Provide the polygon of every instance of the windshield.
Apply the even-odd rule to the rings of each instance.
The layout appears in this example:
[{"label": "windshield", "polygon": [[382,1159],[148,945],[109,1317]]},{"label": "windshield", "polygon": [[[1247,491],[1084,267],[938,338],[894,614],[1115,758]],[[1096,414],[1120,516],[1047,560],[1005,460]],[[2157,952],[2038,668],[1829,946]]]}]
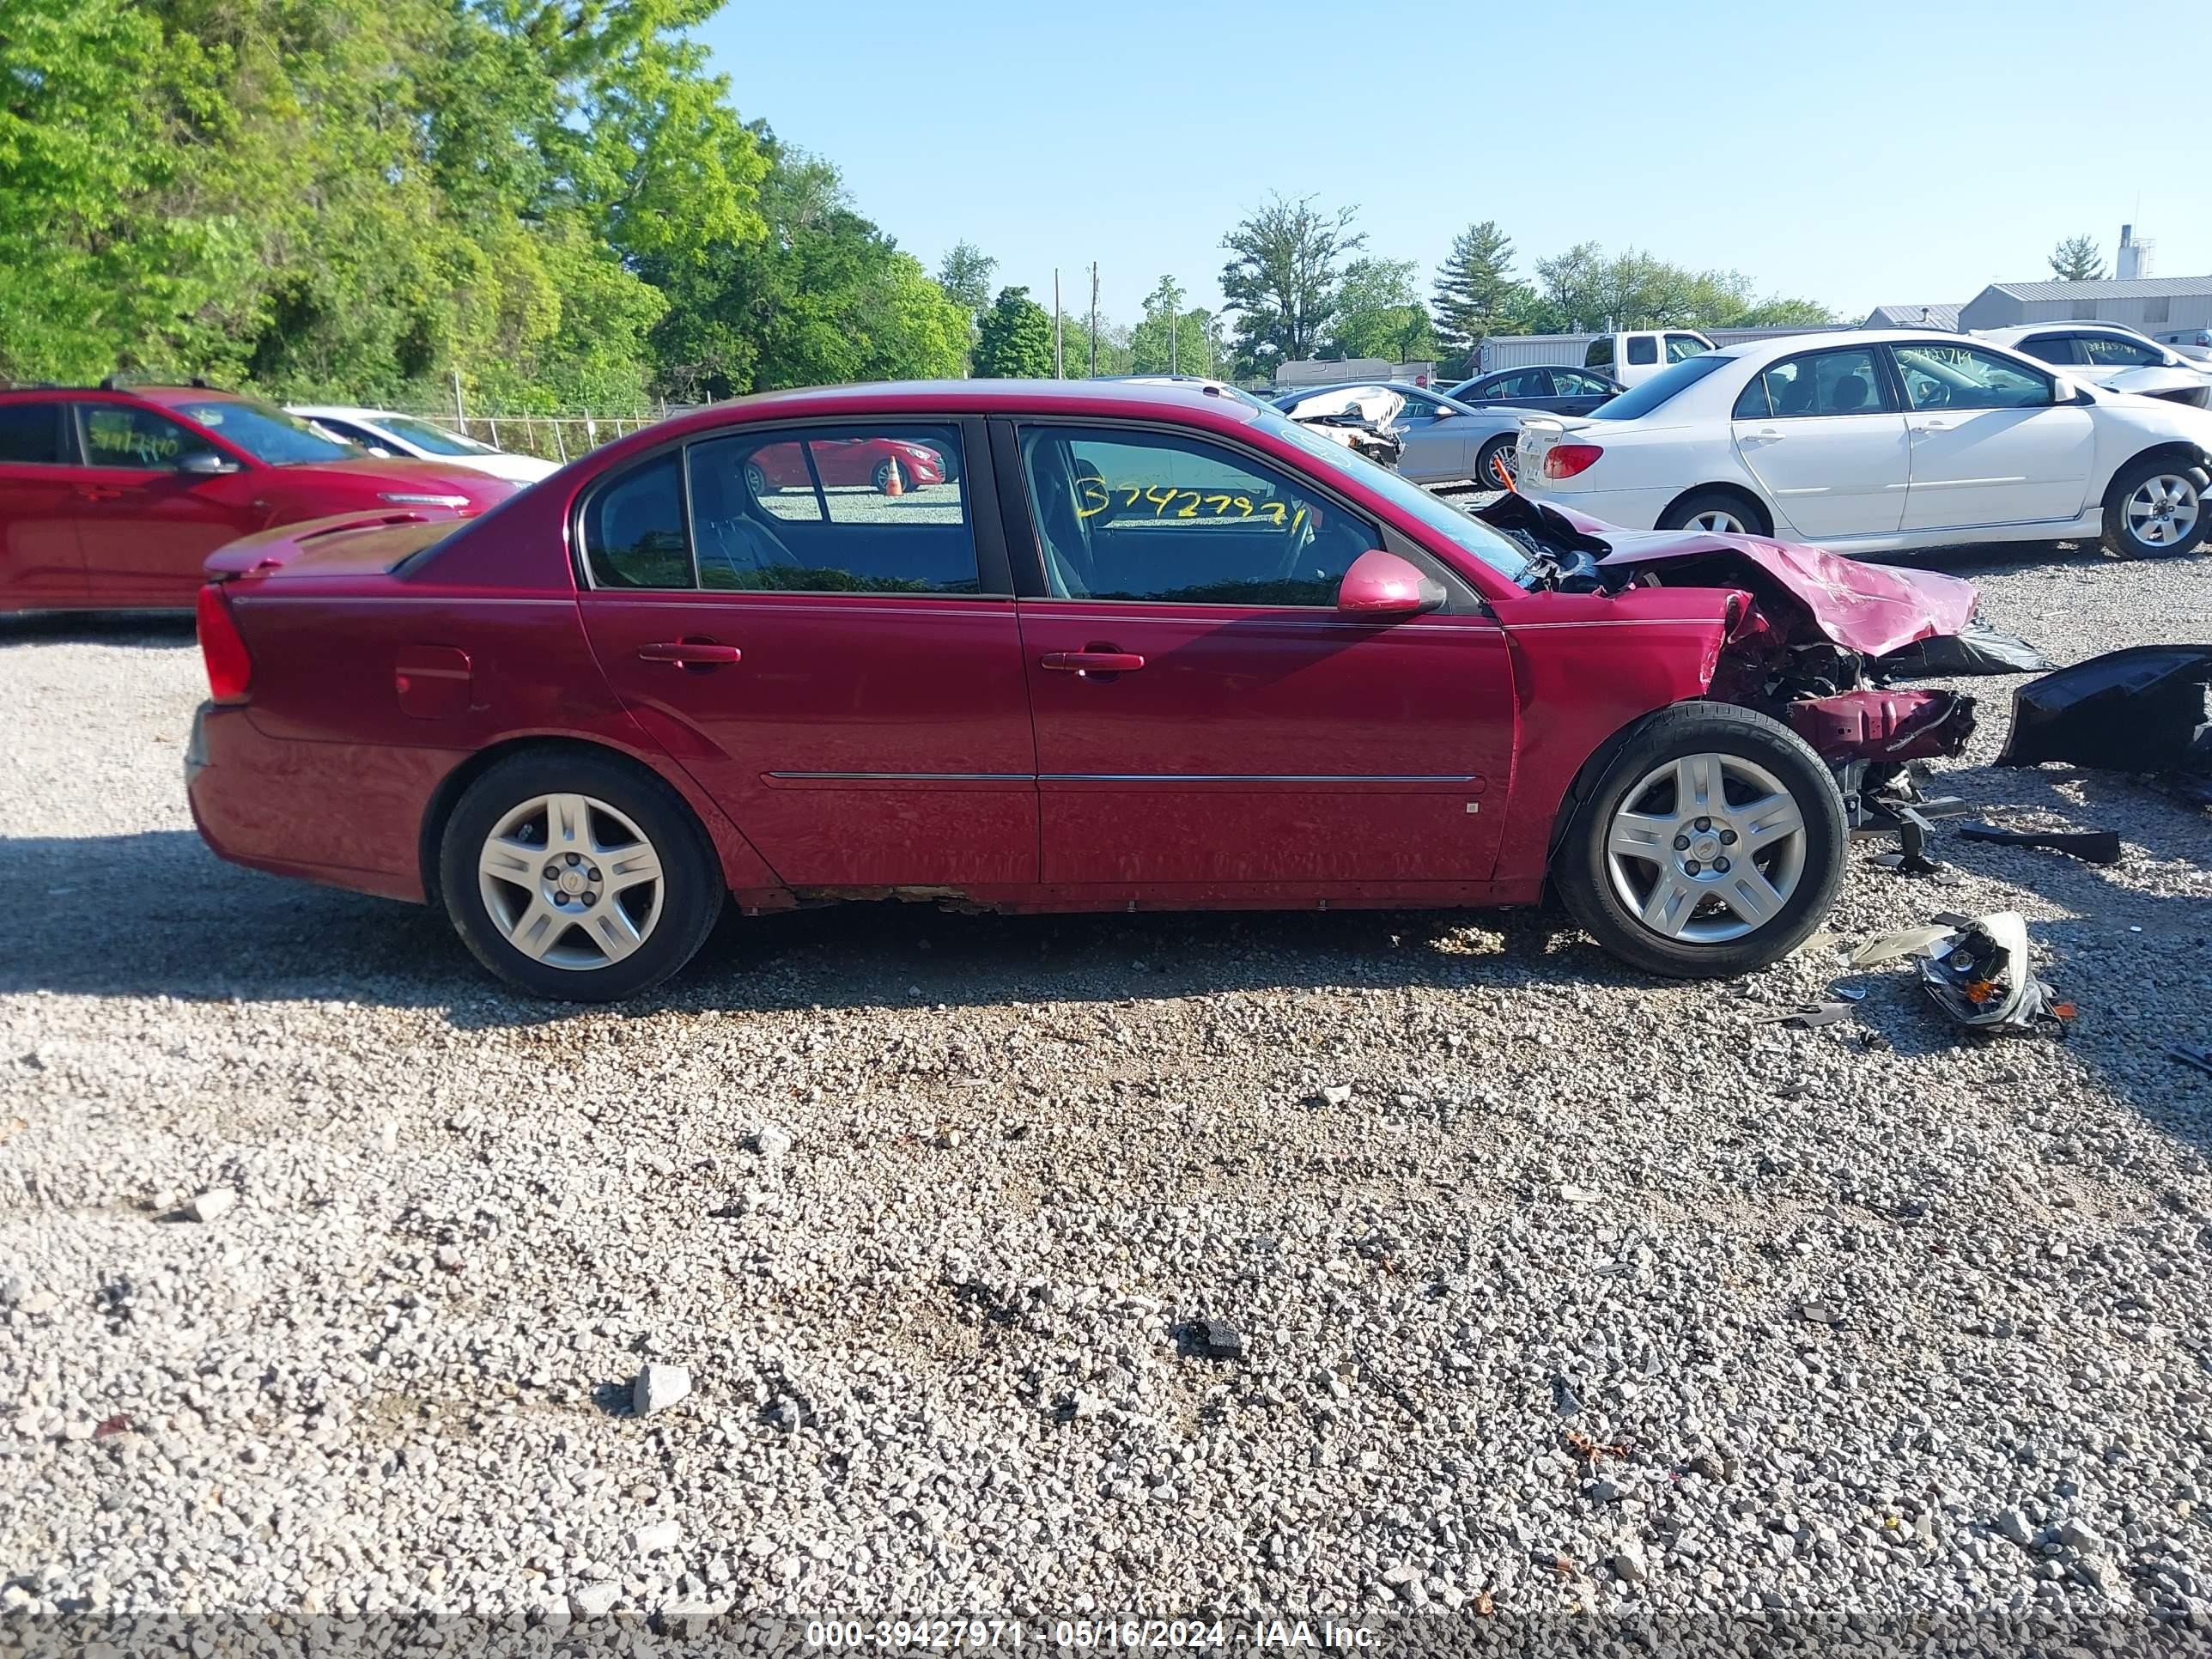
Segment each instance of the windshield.
[{"label": "windshield", "polygon": [[378,416],[375,425],[388,433],[429,453],[446,456],[475,455],[497,453],[490,447],[457,434],[424,420],[399,414]]},{"label": "windshield", "polygon": [[1609,400],[1592,410],[1588,419],[1617,421],[1638,418],[1662,406],[1686,388],[1736,360],[1731,354],[1703,352],[1684,359]]},{"label": "windshield", "polygon": [[1324,471],[1374,489],[1423,525],[1508,579],[1520,584],[1530,563],[1517,545],[1397,473],[1271,410],[1255,423],[1293,443],[1320,465]]},{"label": "windshield", "polygon": [[264,463],[277,465],[324,463],[362,459],[361,448],[324,436],[306,421],[267,404],[244,398],[226,398],[174,404],[177,412],[216,433]]}]

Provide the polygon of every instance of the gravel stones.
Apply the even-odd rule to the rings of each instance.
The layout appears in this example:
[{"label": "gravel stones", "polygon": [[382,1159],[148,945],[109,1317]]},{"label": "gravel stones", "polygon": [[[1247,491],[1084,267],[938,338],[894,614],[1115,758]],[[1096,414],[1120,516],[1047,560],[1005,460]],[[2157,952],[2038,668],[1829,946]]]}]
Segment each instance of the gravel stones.
[{"label": "gravel stones", "polygon": [[[1659,1633],[1850,1612],[1875,1624],[2047,1614],[2064,1639],[2116,1607],[2162,1632],[2212,1617],[2212,1455],[2200,1334],[2212,1323],[2212,1079],[2166,1060],[2160,1044],[2212,1042],[2199,966],[2212,938],[2212,822],[2124,778],[1992,769],[2010,682],[1975,680],[1984,729],[1936,783],[2008,827],[2112,827],[2130,850],[2112,869],[1938,836],[1963,885],[1936,890],[1871,867],[1855,847],[1827,945],[1736,982],[1675,985],[1628,974],[1544,917],[1420,915],[968,917],[907,906],[728,920],[686,977],[630,1008],[548,1010],[495,986],[433,915],[221,865],[194,836],[177,775],[200,676],[188,624],[15,623],[0,668],[12,720],[0,856],[21,895],[0,993],[0,1600],[32,1615],[93,1602],[144,1612],[319,1605],[337,1621],[404,1609],[586,1619],[946,1607],[1054,1618],[1146,1608],[1354,1614],[1486,1605],[1506,1635],[1633,1615]],[[1924,1006],[1907,961],[1849,969],[1848,947],[1942,910],[2023,910],[2048,975],[2085,1009],[2070,1042],[1965,1043]],[[1989,617],[2066,660],[2132,641],[2212,636],[2212,563],[2010,555],[1980,574]],[[1798,1032],[1755,1023],[1844,982],[1868,991],[1847,1025]],[[694,1395],[639,1417],[635,1380],[651,1366],[688,1368]],[[1188,1328],[1203,1313],[1232,1319],[1245,1353],[1209,1364]],[[179,1218],[186,1196],[237,1194],[213,1225]]]},{"label": "gravel stones", "polygon": [[185,1213],[194,1222],[210,1223],[228,1212],[237,1203],[237,1193],[229,1188],[219,1188],[198,1194],[187,1201],[184,1207]]},{"label": "gravel stones", "polygon": [[633,1413],[644,1418],[669,1408],[691,1395],[693,1383],[690,1370],[681,1365],[655,1363],[644,1365],[633,1381]]}]

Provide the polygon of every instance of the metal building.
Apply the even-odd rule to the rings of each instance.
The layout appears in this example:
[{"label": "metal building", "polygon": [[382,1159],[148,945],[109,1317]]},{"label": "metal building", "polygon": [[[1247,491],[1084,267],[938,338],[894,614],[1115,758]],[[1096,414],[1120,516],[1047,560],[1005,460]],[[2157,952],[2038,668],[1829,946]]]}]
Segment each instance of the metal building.
[{"label": "metal building", "polygon": [[2112,322],[2150,334],[2177,330],[2212,327],[2212,276],[2188,277],[2083,281],[2055,280],[1992,284],[1960,308],[1959,324],[1967,330],[1985,330],[2075,319]]},{"label": "metal building", "polygon": [[1959,331],[1961,307],[1956,304],[1899,304],[1877,306],[1860,326],[1870,330],[1927,328],[1951,331]]}]

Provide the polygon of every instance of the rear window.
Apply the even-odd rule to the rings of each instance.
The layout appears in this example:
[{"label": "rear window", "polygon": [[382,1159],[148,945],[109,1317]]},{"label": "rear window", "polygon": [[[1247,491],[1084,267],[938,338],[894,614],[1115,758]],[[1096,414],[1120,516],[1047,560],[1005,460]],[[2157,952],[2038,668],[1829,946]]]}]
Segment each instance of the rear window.
[{"label": "rear window", "polygon": [[1640,384],[1604,403],[1590,413],[1589,419],[1613,421],[1636,419],[1656,410],[1683,391],[1735,359],[1721,353],[1704,353],[1673,365]]},{"label": "rear window", "polygon": [[0,464],[54,465],[62,463],[60,407],[58,404],[20,403],[0,405]]},{"label": "rear window", "polygon": [[1656,363],[1658,360],[1658,343],[1656,338],[1647,336],[1631,337],[1627,343],[1626,361],[1631,366],[1646,366]]}]

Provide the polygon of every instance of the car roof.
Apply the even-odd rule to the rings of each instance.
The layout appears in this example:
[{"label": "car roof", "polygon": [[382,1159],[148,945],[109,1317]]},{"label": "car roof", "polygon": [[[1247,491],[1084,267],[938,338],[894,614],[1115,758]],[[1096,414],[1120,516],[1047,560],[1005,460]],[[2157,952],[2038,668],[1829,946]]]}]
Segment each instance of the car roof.
[{"label": "car roof", "polygon": [[404,418],[400,412],[363,406],[307,404],[285,404],[287,411],[306,416],[330,416],[335,417],[378,421],[396,417]]},{"label": "car roof", "polygon": [[1209,412],[1249,423],[1259,411],[1242,399],[1211,387],[1143,384],[1130,381],[970,379],[858,383],[754,393],[718,403],[671,420],[670,427],[711,426],[738,418],[744,422],[832,415],[1029,414],[1139,417],[1151,415],[1177,421],[1194,412]]}]

